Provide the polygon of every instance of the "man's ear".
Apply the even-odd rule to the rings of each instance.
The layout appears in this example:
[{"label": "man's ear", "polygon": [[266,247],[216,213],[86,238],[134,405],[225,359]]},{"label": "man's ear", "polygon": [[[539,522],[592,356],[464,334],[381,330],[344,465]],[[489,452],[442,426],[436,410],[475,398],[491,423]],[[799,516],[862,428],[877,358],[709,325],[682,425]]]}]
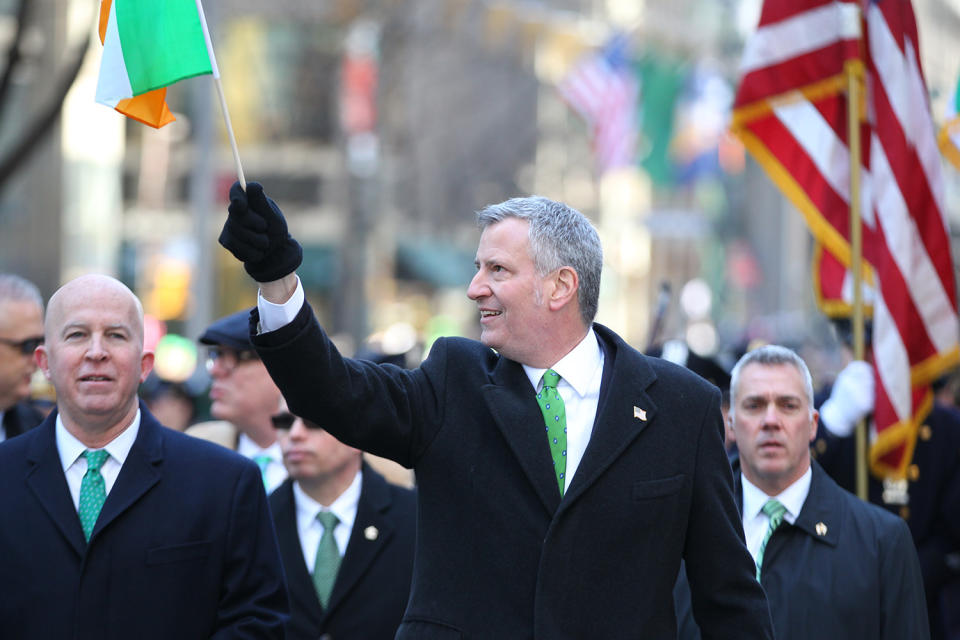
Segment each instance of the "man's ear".
[{"label": "man's ear", "polygon": [[579,279],[575,270],[571,267],[567,266],[562,266],[551,277],[552,290],[548,298],[548,305],[551,310],[559,310],[571,301],[576,299],[579,286]]},{"label": "man's ear", "polygon": [[733,416],[728,413],[725,423],[726,436],[728,441],[732,442],[736,441],[734,428],[733,427]]},{"label": "man's ear", "polygon": [[37,348],[34,353],[34,359],[37,366],[43,373],[48,380],[50,380],[49,362],[48,355],[45,345],[41,344]]}]

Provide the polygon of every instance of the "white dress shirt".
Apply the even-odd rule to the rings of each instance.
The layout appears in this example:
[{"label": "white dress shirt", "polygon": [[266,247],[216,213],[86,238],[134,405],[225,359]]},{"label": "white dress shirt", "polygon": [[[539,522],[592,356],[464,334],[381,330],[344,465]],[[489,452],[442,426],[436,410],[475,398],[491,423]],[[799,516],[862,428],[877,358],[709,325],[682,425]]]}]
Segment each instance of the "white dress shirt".
[{"label": "white dress shirt", "polygon": [[237,442],[237,452],[245,457],[254,460],[256,456],[268,456],[270,460],[266,467],[264,475],[266,492],[268,495],[278,487],[287,477],[287,471],[282,462],[283,458],[282,449],[278,441],[266,448],[260,448],[246,433],[240,433]]},{"label": "white dress shirt", "polygon": [[309,573],[313,574],[317,550],[325,528],[316,516],[322,511],[331,511],[339,520],[334,529],[334,536],[341,558],[345,554],[356,517],[362,485],[362,474],[359,470],[351,484],[329,507],[325,507],[305,493],[297,482],[293,482],[293,491],[296,508],[297,527],[305,562]]},{"label": "white dress shirt", "polygon": [[305,300],[305,294],[300,280],[297,275],[297,284],[294,292],[287,302],[280,304],[272,303],[263,298],[258,291],[258,309],[260,317],[260,332],[263,333],[276,330],[292,322],[301,309]]},{"label": "white dress shirt", "polygon": [[[604,355],[594,331],[591,327],[584,339],[565,356],[550,368],[561,376],[556,389],[563,400],[567,427],[567,445],[566,468],[564,480],[564,494],[568,488],[582,458],[592,433],[597,411],[604,364]],[[534,394],[542,389],[542,377],[547,369],[522,366],[532,385]]]},{"label": "white dress shirt", "polygon": [[[79,509],[80,489],[83,477],[87,470],[87,458],[82,455],[88,448],[67,430],[59,413],[56,419],[55,431],[56,443],[61,462],[75,508]],[[108,452],[109,456],[100,468],[100,473],[104,480],[106,494],[109,494],[137,436],[139,430],[141,415],[138,409],[132,423],[103,448]]]},{"label": "white dress shirt", "polygon": [[762,512],[762,507],[772,498],[777,500],[787,508],[784,520],[793,524],[798,516],[809,493],[812,477],[812,469],[808,468],[804,475],[776,496],[770,496],[754,485],[741,473],[743,504],[743,526],[747,547],[756,562],[758,552],[769,525],[769,517]]}]

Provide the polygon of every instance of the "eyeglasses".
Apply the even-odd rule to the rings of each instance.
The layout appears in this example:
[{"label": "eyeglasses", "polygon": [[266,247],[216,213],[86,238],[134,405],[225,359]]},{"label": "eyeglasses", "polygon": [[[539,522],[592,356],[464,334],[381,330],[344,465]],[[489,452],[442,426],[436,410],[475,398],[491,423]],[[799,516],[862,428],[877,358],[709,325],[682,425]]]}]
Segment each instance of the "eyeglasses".
[{"label": "eyeglasses", "polygon": [[18,341],[0,337],[0,343],[6,344],[18,350],[22,355],[29,355],[33,353],[38,346],[44,343],[44,339],[43,335],[38,337],[33,337]]},{"label": "eyeglasses", "polygon": [[210,347],[207,351],[206,368],[209,373],[211,371],[215,363],[219,362],[222,367],[228,371],[232,370],[237,366],[242,363],[259,360],[258,354],[253,350],[239,350],[223,347]]},{"label": "eyeglasses", "polygon": [[281,412],[270,417],[273,427],[278,430],[289,431],[297,419],[301,419],[308,429],[320,431],[321,427],[315,423],[301,418],[289,412]]},{"label": "eyeglasses", "polygon": [[288,412],[284,412],[272,415],[270,418],[274,428],[280,430],[290,430],[297,417]]}]

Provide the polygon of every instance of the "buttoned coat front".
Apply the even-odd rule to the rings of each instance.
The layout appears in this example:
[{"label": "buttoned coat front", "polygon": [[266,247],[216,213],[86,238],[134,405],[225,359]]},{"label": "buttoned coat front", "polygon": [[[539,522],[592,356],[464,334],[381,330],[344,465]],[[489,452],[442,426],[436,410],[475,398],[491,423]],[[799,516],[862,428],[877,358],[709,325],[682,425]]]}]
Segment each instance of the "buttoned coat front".
[{"label": "buttoned coat front", "polygon": [[397,638],[423,640],[457,638],[495,639],[674,639],[677,633],[671,593],[682,557],[690,567],[695,613],[712,638],[771,638],[769,613],[746,549],[732,491],[732,474],[723,448],[719,391],[693,374],[667,362],[642,356],[604,326],[593,325],[605,355],[601,395],[591,438],[579,467],[562,499],[558,491],[542,417],[531,385],[521,366],[475,341],[453,338],[436,340],[426,361],[416,370],[341,358],[305,304],[294,321],[277,331],[256,335],[257,313],[251,315],[252,341],[295,414],[322,425],[344,442],[415,468],[418,488],[418,533],[411,599]]},{"label": "buttoned coat front", "polygon": [[288,607],[281,562],[259,471],[254,463],[219,446],[192,438],[162,426],[141,404],[141,422],[137,437],[103,506],[88,543],[84,537],[61,464],[55,437],[55,411],[37,428],[0,445],[0,550],[0,585],[0,637],[21,640],[176,640],[221,638],[225,640],[281,638]]}]

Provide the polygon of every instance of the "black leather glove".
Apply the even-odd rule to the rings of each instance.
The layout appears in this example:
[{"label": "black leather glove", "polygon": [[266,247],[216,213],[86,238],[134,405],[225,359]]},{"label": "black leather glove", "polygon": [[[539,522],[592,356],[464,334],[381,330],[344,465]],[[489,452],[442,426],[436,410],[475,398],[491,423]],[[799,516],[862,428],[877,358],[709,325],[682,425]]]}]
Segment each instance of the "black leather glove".
[{"label": "black leather glove", "polygon": [[275,202],[264,194],[262,186],[256,182],[248,182],[246,193],[236,181],[229,191],[228,217],[218,239],[219,243],[243,263],[248,274],[258,282],[267,282],[278,280],[295,271],[302,261],[302,247],[289,233],[284,216]]}]

